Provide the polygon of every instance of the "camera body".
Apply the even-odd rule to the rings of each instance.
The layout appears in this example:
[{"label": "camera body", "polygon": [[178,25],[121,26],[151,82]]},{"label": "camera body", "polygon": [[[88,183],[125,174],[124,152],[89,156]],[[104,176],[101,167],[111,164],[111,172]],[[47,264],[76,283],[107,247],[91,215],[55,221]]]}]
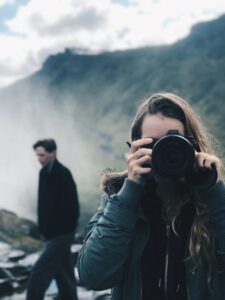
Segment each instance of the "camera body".
[{"label": "camera body", "polygon": [[217,179],[217,172],[215,167],[213,164],[211,169],[204,169],[197,166],[195,155],[195,151],[200,151],[200,149],[194,138],[190,136],[186,137],[180,134],[178,130],[169,130],[162,138],[158,139],[153,139],[153,142],[145,147],[152,149],[152,154],[151,167],[155,173],[159,175],[164,178],[175,180],[182,178],[185,178],[188,183],[198,187],[200,189],[204,189],[210,187],[216,183]]}]

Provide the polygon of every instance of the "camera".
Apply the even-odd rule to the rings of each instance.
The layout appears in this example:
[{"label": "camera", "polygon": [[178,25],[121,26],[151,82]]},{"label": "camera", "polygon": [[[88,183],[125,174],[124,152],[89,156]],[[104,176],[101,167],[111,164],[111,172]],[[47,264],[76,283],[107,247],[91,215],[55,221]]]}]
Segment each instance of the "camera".
[{"label": "camera", "polygon": [[194,169],[195,163],[195,153],[196,145],[194,139],[190,138],[186,138],[180,134],[178,130],[169,130],[166,135],[159,139],[153,139],[152,143],[147,146],[152,149],[152,158],[151,162],[152,168],[157,174],[163,177],[173,179],[178,179],[183,177]]},{"label": "camera", "polygon": [[189,136],[185,137],[180,134],[178,130],[169,130],[162,138],[158,139],[153,139],[153,142],[146,147],[152,149],[152,154],[151,167],[155,173],[162,177],[170,179],[175,180],[182,178],[186,178],[186,181],[203,189],[206,185],[212,185],[216,182],[217,178],[217,172],[215,166],[212,166],[212,169],[201,169],[197,167],[195,155],[195,151],[201,151],[193,136]]}]

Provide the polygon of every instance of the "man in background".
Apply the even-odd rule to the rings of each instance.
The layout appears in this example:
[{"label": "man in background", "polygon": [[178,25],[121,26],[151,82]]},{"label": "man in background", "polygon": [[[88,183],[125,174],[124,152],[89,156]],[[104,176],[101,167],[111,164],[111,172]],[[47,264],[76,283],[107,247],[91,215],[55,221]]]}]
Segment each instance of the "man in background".
[{"label": "man in background", "polygon": [[27,294],[27,300],[40,300],[44,299],[45,292],[49,286],[52,279],[55,279],[58,288],[60,299],[65,300],[77,300],[76,281],[74,271],[74,262],[70,248],[73,241],[79,215],[79,205],[76,185],[70,171],[57,160],[57,147],[54,139],[44,139],[36,142],[32,147],[36,153],[38,160],[42,166],[39,177],[38,202],[38,224],[40,233],[45,237],[46,241],[45,249],[36,263],[29,278]]}]

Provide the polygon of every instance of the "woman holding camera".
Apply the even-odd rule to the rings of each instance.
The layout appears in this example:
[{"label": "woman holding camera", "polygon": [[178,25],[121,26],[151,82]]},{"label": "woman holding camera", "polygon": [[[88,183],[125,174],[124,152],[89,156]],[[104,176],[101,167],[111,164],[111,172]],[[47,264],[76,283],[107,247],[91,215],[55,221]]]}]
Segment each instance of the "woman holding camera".
[{"label": "woman holding camera", "polygon": [[[153,95],[139,107],[131,128],[131,137],[132,141],[127,162],[127,171],[122,173],[107,173],[103,179],[103,195],[100,207],[89,223],[88,227],[89,231],[79,255],[77,265],[81,281],[90,289],[101,290],[112,288],[112,300],[225,300],[225,188],[222,172],[223,167],[219,158],[214,154],[207,135],[196,115],[188,104],[181,98],[173,94],[163,93]],[[162,151],[155,151],[160,146]],[[194,165],[191,161],[194,155]]]}]

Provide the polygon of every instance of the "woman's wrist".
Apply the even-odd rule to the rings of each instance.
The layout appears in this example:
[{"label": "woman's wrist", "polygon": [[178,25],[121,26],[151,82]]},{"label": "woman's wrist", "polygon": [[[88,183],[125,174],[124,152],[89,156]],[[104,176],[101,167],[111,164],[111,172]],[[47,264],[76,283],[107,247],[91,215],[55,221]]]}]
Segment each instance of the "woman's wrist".
[{"label": "woman's wrist", "polygon": [[143,185],[140,184],[133,180],[129,178],[126,178],[123,185],[121,189],[118,193],[117,195],[121,201],[121,203],[126,204],[134,208],[138,206],[141,199],[143,195],[144,189]]}]

